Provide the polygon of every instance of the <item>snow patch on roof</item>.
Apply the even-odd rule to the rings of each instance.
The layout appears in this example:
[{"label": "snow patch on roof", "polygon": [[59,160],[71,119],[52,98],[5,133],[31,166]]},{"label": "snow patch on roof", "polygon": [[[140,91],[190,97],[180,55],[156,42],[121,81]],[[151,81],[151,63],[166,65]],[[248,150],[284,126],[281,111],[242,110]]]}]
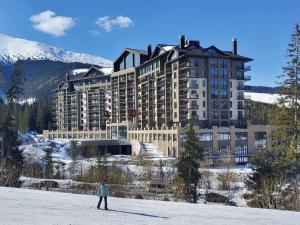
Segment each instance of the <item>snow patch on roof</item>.
[{"label": "snow patch on roof", "polygon": [[171,50],[174,46],[163,46],[163,48],[166,52],[167,51]]},{"label": "snow patch on roof", "polygon": [[90,69],[83,68],[85,69],[76,69],[71,71],[72,76],[73,75],[76,75],[81,73],[85,73]]}]

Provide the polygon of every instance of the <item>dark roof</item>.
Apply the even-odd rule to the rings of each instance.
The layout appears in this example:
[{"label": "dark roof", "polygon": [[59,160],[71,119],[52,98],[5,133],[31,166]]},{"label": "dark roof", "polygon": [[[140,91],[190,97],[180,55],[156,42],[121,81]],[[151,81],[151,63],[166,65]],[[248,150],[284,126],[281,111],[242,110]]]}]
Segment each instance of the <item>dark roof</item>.
[{"label": "dark roof", "polygon": [[91,74],[92,71],[96,71],[97,73],[98,74],[94,77],[106,76],[106,74],[105,74],[98,68],[94,66],[92,66],[88,71],[84,73],[80,73],[77,75],[73,75],[73,77],[70,77],[68,81],[72,81],[81,80],[86,78],[90,78],[89,77],[88,75]]},{"label": "dark roof", "polygon": [[126,52],[135,53],[143,55],[147,55],[147,52],[143,50],[134,49],[130,48],[125,48],[115,59],[113,63],[117,62]]},{"label": "dark roof", "polygon": [[141,50],[129,48],[125,48],[125,50],[136,53],[147,55],[147,52],[145,50]]}]

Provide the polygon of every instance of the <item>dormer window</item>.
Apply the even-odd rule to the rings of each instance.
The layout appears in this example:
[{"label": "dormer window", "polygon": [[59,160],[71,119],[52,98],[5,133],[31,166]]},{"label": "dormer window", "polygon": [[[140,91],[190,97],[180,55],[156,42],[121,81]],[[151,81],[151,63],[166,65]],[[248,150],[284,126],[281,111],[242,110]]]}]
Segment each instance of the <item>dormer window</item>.
[{"label": "dormer window", "polygon": [[216,56],[217,54],[217,53],[214,49],[210,49],[207,51],[207,55],[208,54],[212,56]]}]

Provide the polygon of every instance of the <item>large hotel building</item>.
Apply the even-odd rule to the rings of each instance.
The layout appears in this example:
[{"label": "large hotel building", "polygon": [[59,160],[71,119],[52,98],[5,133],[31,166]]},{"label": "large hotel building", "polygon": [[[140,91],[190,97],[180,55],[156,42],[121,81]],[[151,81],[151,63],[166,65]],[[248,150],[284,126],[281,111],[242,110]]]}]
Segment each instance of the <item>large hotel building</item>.
[{"label": "large hotel building", "polygon": [[236,163],[246,163],[256,149],[268,147],[271,141],[270,136],[272,130],[270,126],[256,125],[248,125],[245,113],[245,99],[244,95],[245,83],[250,77],[247,73],[251,68],[246,64],[253,59],[239,55],[237,51],[237,40],[233,38],[231,51],[223,51],[214,46],[202,47],[199,41],[188,40],[182,35],[178,45],[158,44],[153,50],[150,44],[146,51],[127,48],[116,58],[113,64],[113,72],[107,74],[101,69],[93,67],[87,72],[77,75],[69,75],[66,80],[59,85],[54,96],[54,109],[55,123],[52,130],[44,131],[44,136],[51,139],[58,138],[65,138],[83,141],[83,145],[87,143],[97,145],[100,150],[114,154],[146,154],[155,150],[158,154],[170,157],[177,157],[183,149],[186,127],[191,121],[199,138],[209,164],[214,164],[221,159],[234,158]]}]

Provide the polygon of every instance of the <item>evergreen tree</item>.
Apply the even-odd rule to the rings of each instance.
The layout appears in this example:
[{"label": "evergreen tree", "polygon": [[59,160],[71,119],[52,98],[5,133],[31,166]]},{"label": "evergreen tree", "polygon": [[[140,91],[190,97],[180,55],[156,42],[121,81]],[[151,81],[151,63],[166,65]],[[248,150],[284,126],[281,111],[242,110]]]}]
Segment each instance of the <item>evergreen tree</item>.
[{"label": "evergreen tree", "polygon": [[22,168],[23,164],[23,157],[21,152],[18,147],[20,144],[18,140],[18,133],[16,127],[16,121],[14,115],[14,104],[9,101],[3,122],[2,127],[2,147],[0,157],[0,185],[18,187],[19,183],[18,179],[21,173]]},{"label": "evergreen tree", "polygon": [[11,86],[7,93],[7,97],[10,102],[13,103],[14,103],[15,109],[16,121],[17,129],[19,126],[19,103],[24,92],[23,86],[24,84],[24,78],[21,70],[20,63],[18,60],[14,65],[12,76]]},{"label": "evergreen tree", "polygon": [[23,79],[17,62],[14,69],[12,76],[12,82],[11,86],[7,92],[7,101],[5,109],[4,118],[2,124],[2,147],[0,157],[0,172],[1,170],[0,179],[0,184],[7,186],[19,186],[19,182],[18,179],[21,173],[22,168],[23,164],[23,157],[21,152],[18,147],[20,144],[18,140],[18,102],[23,92]]},{"label": "evergreen tree", "polygon": [[280,84],[281,88],[281,92],[283,95],[280,101],[281,106],[287,109],[286,116],[289,117],[291,122],[288,125],[288,129],[291,137],[286,137],[285,141],[287,144],[291,144],[295,151],[299,144],[298,136],[300,135],[299,128],[300,124],[299,120],[300,116],[299,104],[300,96],[300,89],[299,91],[300,83],[300,28],[299,24],[296,24],[295,28],[291,36],[291,41],[288,46],[287,53],[286,58],[287,56],[287,65],[283,69],[284,74],[278,77],[281,79]]},{"label": "evergreen tree", "polygon": [[75,176],[77,167],[79,152],[77,145],[78,144],[74,141],[72,141],[71,144],[71,148],[70,150],[72,162],[71,167],[71,173],[73,177]]},{"label": "evergreen tree", "polygon": [[192,185],[194,189],[194,192],[196,188],[197,188],[199,180],[201,176],[199,171],[200,165],[200,163],[204,158],[203,148],[200,146],[200,142],[193,128],[192,124],[189,124],[188,128],[186,132],[186,140],[184,144],[184,150],[180,153],[178,165],[178,171],[179,175],[183,181],[186,191],[187,201],[191,202],[191,199]]},{"label": "evergreen tree", "polygon": [[256,152],[251,161],[256,165],[256,169],[248,178],[246,183],[249,189],[252,193],[252,197],[250,202],[253,206],[258,207],[288,209],[292,209],[296,210],[300,209],[299,204],[299,174],[300,170],[299,151],[299,123],[299,99],[300,47],[300,26],[297,24],[294,31],[291,36],[291,42],[288,46],[287,53],[287,64],[283,69],[284,74],[279,76],[282,96],[279,102],[276,112],[272,111],[269,112],[269,120],[274,129],[272,133],[272,146],[268,149],[264,149]]},{"label": "evergreen tree", "polygon": [[52,179],[53,177],[54,170],[53,169],[53,161],[52,154],[53,150],[50,146],[50,148],[45,149],[45,153],[46,153],[44,157],[45,164],[44,173],[44,177],[48,179]]}]

